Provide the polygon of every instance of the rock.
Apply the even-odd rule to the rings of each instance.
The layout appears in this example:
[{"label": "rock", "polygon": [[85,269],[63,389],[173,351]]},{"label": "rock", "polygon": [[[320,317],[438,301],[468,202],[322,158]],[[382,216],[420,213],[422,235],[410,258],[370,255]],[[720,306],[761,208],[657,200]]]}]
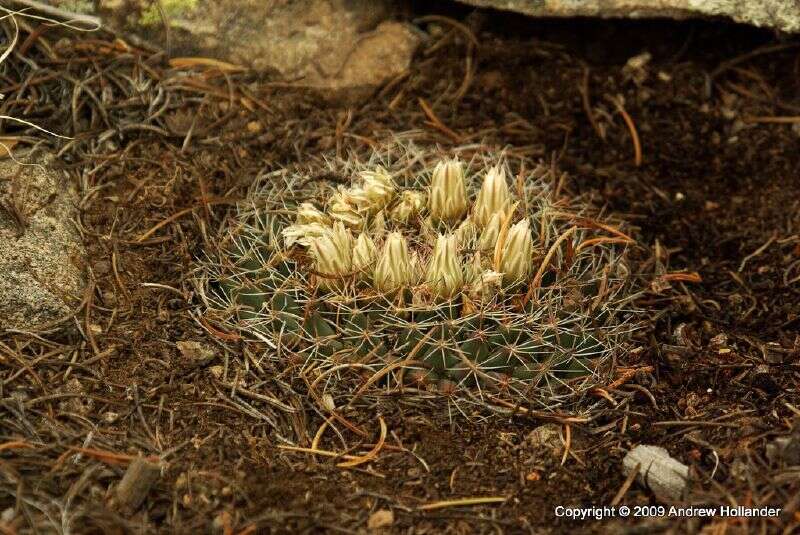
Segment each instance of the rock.
[{"label": "rock", "polygon": [[78,379],[73,377],[62,386],[59,390],[63,393],[69,396],[63,401],[59,403],[61,409],[71,413],[84,414],[90,410],[93,406],[93,400],[86,396],[86,391],[83,385]]},{"label": "rock", "polygon": [[752,470],[750,465],[740,458],[736,458],[731,464],[729,470],[732,477],[740,481],[746,481]]},{"label": "rock", "polygon": [[526,15],[540,17],[562,17],[585,16],[608,18],[617,17],[639,18],[652,17],[668,17],[680,19],[701,16],[725,16],[742,23],[773,28],[787,32],[800,32],[800,4],[795,0],[757,0],[753,1],[731,0],[460,0],[461,2],[475,6],[518,12]]},{"label": "rock", "polygon": [[147,0],[115,0],[100,3],[99,13],[105,24],[138,35],[165,48],[171,56],[200,56],[213,58],[261,71],[277,71],[289,84],[318,89],[326,99],[356,101],[407,70],[419,39],[408,25],[387,21],[397,5],[389,0],[302,0],[274,2],[262,2],[250,0],[162,0],[158,3]]},{"label": "rock", "polygon": [[106,423],[111,424],[115,423],[119,418],[120,415],[118,413],[110,411],[108,411],[101,414],[101,420]]},{"label": "rock", "polygon": [[394,522],[394,514],[392,510],[382,509],[371,514],[368,520],[367,525],[368,529],[375,530],[392,526]]},{"label": "rock", "polygon": [[537,427],[528,434],[527,441],[535,448],[549,449],[554,451],[560,449],[563,445],[560,433],[561,427],[557,424],[545,424]]},{"label": "rock", "polygon": [[785,437],[779,437],[766,446],[766,455],[769,460],[773,462],[783,462],[789,465],[796,465],[800,464],[800,436],[796,435]]},{"label": "rock", "polygon": [[14,519],[16,515],[15,507],[7,507],[0,515],[0,521],[4,524],[10,524]]},{"label": "rock", "polygon": [[220,365],[217,365],[209,367],[209,371],[215,379],[220,380],[222,377],[224,373],[224,367]]},{"label": "rock", "polygon": [[782,463],[793,466],[800,465],[800,418],[795,418],[792,428],[791,434],[775,438],[772,442],[768,443],[766,447],[766,455],[769,460],[774,463]]},{"label": "rock", "polygon": [[419,41],[417,36],[407,25],[395,22],[384,22],[368,35],[363,36],[344,57],[344,62],[339,69],[330,75],[309,77],[309,86],[322,90],[330,89],[328,99],[350,102],[354,102],[367,97],[377,88],[407,71]]},{"label": "rock", "polygon": [[672,458],[665,449],[657,446],[639,445],[630,451],[623,460],[623,472],[628,476],[639,466],[637,479],[639,483],[653,491],[656,497],[662,501],[677,501],[683,499],[688,483],[689,467]]},{"label": "rock", "polygon": [[121,480],[116,490],[116,494],[117,502],[122,509],[127,512],[134,512],[141,506],[150,490],[160,477],[161,473],[161,468],[160,464],[149,461],[141,457],[138,457],[131,462]]},{"label": "rock", "polygon": [[0,161],[0,330],[13,329],[32,330],[35,326],[45,324],[68,316],[74,307],[80,303],[85,285],[84,276],[85,252],[78,233],[73,222],[77,215],[77,193],[64,176],[51,169],[48,164],[21,165],[9,159]]}]

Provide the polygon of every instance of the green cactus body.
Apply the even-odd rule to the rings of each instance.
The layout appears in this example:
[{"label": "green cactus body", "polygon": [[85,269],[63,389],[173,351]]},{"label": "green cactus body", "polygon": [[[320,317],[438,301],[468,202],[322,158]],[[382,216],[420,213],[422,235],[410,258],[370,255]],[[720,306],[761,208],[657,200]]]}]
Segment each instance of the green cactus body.
[{"label": "green cactus body", "polygon": [[[541,398],[539,406],[551,408],[597,383],[612,352],[619,349],[632,329],[631,284],[618,264],[624,261],[625,249],[618,241],[581,248],[577,244],[602,234],[590,228],[572,228],[589,210],[579,202],[553,198],[549,185],[551,177],[545,168],[534,168],[525,179],[525,188],[512,192],[506,181],[508,164],[494,155],[476,157],[466,166],[452,159],[442,166],[420,149],[394,144],[364,164],[356,160],[328,163],[340,174],[358,176],[350,187],[339,186],[338,191],[307,189],[304,175],[285,172],[253,187],[250,201],[228,231],[232,239],[203,261],[200,289],[207,308],[224,329],[240,331],[245,339],[266,340],[293,353],[322,370],[349,363],[378,372],[391,369],[376,385],[411,385],[429,389],[443,382],[460,388],[524,393],[528,401]],[[267,214],[253,206],[277,206],[281,207]],[[569,248],[557,240],[569,230]],[[276,358],[285,358],[286,351],[275,351]]]}]

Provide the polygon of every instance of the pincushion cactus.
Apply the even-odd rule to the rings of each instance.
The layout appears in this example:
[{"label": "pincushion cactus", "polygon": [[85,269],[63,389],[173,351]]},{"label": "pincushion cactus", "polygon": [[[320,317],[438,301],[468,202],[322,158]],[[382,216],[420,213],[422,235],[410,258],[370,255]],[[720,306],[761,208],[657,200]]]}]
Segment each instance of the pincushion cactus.
[{"label": "pincushion cactus", "polygon": [[[611,354],[620,348],[632,326],[631,286],[624,262],[626,234],[591,217],[588,205],[556,197],[551,189],[552,171],[542,166],[512,175],[511,161],[494,154],[477,155],[466,163],[455,157],[442,157],[405,144],[390,144],[363,163],[357,158],[328,162],[325,170],[355,177],[352,183],[331,191],[330,186],[308,186],[308,173],[286,171],[274,173],[257,182],[220,245],[199,268],[198,287],[205,304],[204,318],[222,330],[268,345],[264,355],[277,359],[278,365],[305,377],[331,372],[325,383],[328,390],[353,392],[365,379],[360,374],[355,384],[347,369],[367,370],[381,380],[368,383],[405,391],[438,389],[476,400],[489,393],[542,409],[556,409],[601,381]],[[512,188],[507,177],[517,176]]]}]

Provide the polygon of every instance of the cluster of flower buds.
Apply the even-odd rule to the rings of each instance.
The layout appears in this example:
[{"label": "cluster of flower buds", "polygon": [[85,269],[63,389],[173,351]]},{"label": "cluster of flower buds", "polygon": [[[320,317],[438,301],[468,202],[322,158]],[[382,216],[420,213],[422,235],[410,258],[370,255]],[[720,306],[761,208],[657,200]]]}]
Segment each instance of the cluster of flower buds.
[{"label": "cluster of flower buds", "polygon": [[[350,188],[339,188],[330,199],[325,213],[309,202],[299,205],[295,223],[283,230],[286,248],[298,245],[307,248],[322,287],[334,290],[342,279],[363,281],[384,294],[423,283],[438,298],[449,299],[463,292],[475,299],[488,300],[502,286],[525,280],[530,276],[533,262],[534,248],[529,219],[524,218],[512,224],[517,207],[509,188],[503,167],[492,167],[486,174],[470,211],[463,165],[457,160],[445,160],[435,166],[428,189],[398,191],[392,177],[382,168],[360,174],[360,182]],[[425,253],[426,262],[420,261],[420,253]],[[404,231],[411,236],[412,248]],[[465,262],[464,256],[471,256],[471,262]]]}]

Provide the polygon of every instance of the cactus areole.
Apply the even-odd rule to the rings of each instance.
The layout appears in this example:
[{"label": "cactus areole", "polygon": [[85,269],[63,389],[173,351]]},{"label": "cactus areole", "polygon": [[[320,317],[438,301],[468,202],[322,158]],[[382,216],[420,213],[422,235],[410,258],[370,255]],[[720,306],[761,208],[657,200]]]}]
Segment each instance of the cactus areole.
[{"label": "cactus areole", "polygon": [[325,377],[324,387],[334,393],[354,392],[368,384],[374,392],[442,392],[502,408],[504,402],[539,410],[559,410],[608,378],[611,354],[625,349],[627,337],[636,323],[625,253],[631,240],[617,225],[602,221],[587,203],[552,190],[558,178],[551,169],[491,153],[474,154],[469,160],[439,156],[408,145],[392,144],[367,159],[332,160],[323,171],[351,177],[349,185],[309,184],[307,172],[275,172],[256,183],[215,251],[209,251],[198,270],[198,289],[204,303],[203,317],[216,329],[253,342],[281,368],[309,377]]}]

